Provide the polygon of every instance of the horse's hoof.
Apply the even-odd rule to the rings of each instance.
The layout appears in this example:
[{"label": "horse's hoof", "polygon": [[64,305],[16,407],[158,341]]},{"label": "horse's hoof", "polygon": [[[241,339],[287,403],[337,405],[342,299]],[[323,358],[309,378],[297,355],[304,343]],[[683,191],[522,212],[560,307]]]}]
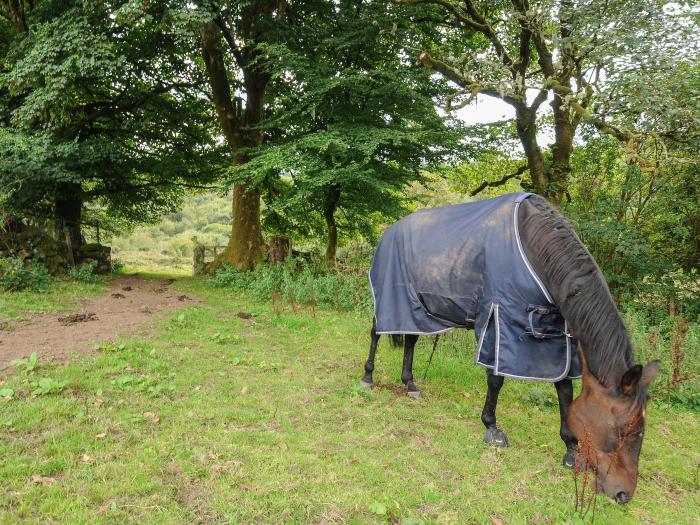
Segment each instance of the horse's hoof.
[{"label": "horse's hoof", "polygon": [[569,468],[573,468],[575,464],[576,457],[575,456],[575,452],[573,449],[569,449],[564,455],[562,463],[564,467]]},{"label": "horse's hoof", "polygon": [[421,392],[419,391],[407,391],[407,395],[412,398],[418,400],[422,399],[421,398]]},{"label": "horse's hoof", "polygon": [[487,428],[486,432],[484,436],[484,441],[488,444],[494,445],[499,448],[505,448],[509,446],[507,438],[504,432],[498,428],[494,427],[492,428]]},{"label": "horse's hoof", "polygon": [[373,382],[367,382],[363,377],[360,381],[360,388],[366,390],[371,389],[373,386]]}]

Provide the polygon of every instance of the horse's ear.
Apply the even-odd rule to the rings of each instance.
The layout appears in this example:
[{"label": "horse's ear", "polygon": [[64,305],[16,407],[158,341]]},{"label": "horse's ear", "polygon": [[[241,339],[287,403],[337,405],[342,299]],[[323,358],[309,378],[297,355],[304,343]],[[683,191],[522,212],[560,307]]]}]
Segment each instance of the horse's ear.
[{"label": "horse's ear", "polygon": [[622,376],[619,389],[622,394],[627,395],[633,394],[637,389],[640,380],[643,374],[643,369],[642,365],[634,365],[625,372]]},{"label": "horse's ear", "polygon": [[648,363],[643,369],[641,381],[644,386],[647,388],[656,376],[658,372],[660,367],[660,363],[657,359]]}]

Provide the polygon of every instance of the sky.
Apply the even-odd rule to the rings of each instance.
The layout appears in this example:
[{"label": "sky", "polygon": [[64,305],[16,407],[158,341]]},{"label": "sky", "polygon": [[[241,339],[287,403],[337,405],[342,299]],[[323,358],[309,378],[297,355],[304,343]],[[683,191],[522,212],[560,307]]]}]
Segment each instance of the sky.
[{"label": "sky", "polygon": [[[456,114],[461,120],[470,125],[488,123],[502,120],[515,118],[515,111],[513,107],[499,99],[484,95],[479,94],[471,104],[457,111]],[[552,129],[539,130],[538,137],[538,142],[542,148],[554,143],[554,135]],[[538,115],[552,112],[548,102],[544,102],[538,111]],[[528,90],[528,102],[532,102],[538,90]]]},{"label": "sky", "polygon": [[461,109],[456,112],[457,116],[466,123],[470,125],[488,123],[506,119],[510,119],[515,118],[515,111],[510,105],[496,98],[482,95],[477,95],[476,100],[466,107]]}]

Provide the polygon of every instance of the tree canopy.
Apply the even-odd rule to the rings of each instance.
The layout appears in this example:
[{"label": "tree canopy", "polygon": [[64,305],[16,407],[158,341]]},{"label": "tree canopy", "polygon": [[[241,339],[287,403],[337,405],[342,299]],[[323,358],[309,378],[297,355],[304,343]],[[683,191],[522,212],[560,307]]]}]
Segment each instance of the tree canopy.
[{"label": "tree canopy", "polygon": [[12,27],[4,23],[3,68],[0,78],[2,106],[0,120],[0,186],[15,189],[5,205],[21,213],[55,217],[58,227],[70,229],[74,244],[80,244],[82,209],[91,204],[133,221],[154,218],[177,203],[183,187],[205,186],[219,176],[222,166],[220,148],[216,145],[210,113],[204,103],[203,76],[194,63],[194,37],[182,32],[179,21],[163,2],[136,9],[130,2],[43,2],[26,5],[21,22]]},{"label": "tree canopy", "polygon": [[[263,261],[267,241],[277,234],[324,247],[326,264],[333,266],[337,247],[354,239],[375,240],[383,226],[418,205],[416,184],[451,189],[469,198],[522,189],[540,192],[569,214],[614,286],[662,280],[660,276],[687,274],[700,264],[700,209],[697,189],[700,104],[697,4],[593,1],[501,2],[438,0],[241,1],[129,0],[0,0],[0,195],[3,211],[24,219],[51,220],[59,235],[68,230],[75,246],[82,242],[81,226],[97,213],[134,224],[174,210],[184,194],[209,188],[231,190],[231,230],[228,245],[216,263],[248,269]],[[464,125],[459,111],[485,95],[510,105],[515,116],[505,121]],[[451,196],[426,200],[448,202]]]}]

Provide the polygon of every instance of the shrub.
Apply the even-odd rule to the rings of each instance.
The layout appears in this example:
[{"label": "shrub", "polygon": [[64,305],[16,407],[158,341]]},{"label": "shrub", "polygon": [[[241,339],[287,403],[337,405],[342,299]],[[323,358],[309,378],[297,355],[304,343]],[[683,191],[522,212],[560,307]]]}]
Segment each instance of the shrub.
[{"label": "shrub", "polygon": [[119,260],[112,258],[111,261],[112,273],[123,273],[124,271],[125,265]]},{"label": "shrub", "polygon": [[625,321],[632,339],[636,360],[644,365],[655,358],[661,362],[660,374],[652,384],[652,399],[663,402],[696,410],[700,410],[700,324],[691,322],[681,317],[666,317],[657,324],[649,323],[644,313],[632,309],[628,307],[624,313]]},{"label": "shrub", "polygon": [[48,287],[51,281],[50,275],[48,271],[43,265],[33,262],[25,263],[20,257],[0,257],[0,289],[11,291],[18,291],[27,289],[32,290],[42,290]]},{"label": "shrub", "polygon": [[91,262],[83,264],[77,267],[69,268],[68,274],[70,278],[82,283],[93,284],[99,282],[100,278],[94,271],[97,265],[97,261],[91,261]]},{"label": "shrub", "polygon": [[271,301],[274,293],[276,301],[282,301],[292,304],[314,305],[344,309],[367,309],[372,305],[372,299],[366,275],[350,275],[339,272],[324,272],[320,268],[292,259],[286,263],[271,266],[261,265],[251,272],[242,272],[230,267],[215,270],[209,280],[211,285],[230,289],[239,292],[246,292],[263,301]]}]

